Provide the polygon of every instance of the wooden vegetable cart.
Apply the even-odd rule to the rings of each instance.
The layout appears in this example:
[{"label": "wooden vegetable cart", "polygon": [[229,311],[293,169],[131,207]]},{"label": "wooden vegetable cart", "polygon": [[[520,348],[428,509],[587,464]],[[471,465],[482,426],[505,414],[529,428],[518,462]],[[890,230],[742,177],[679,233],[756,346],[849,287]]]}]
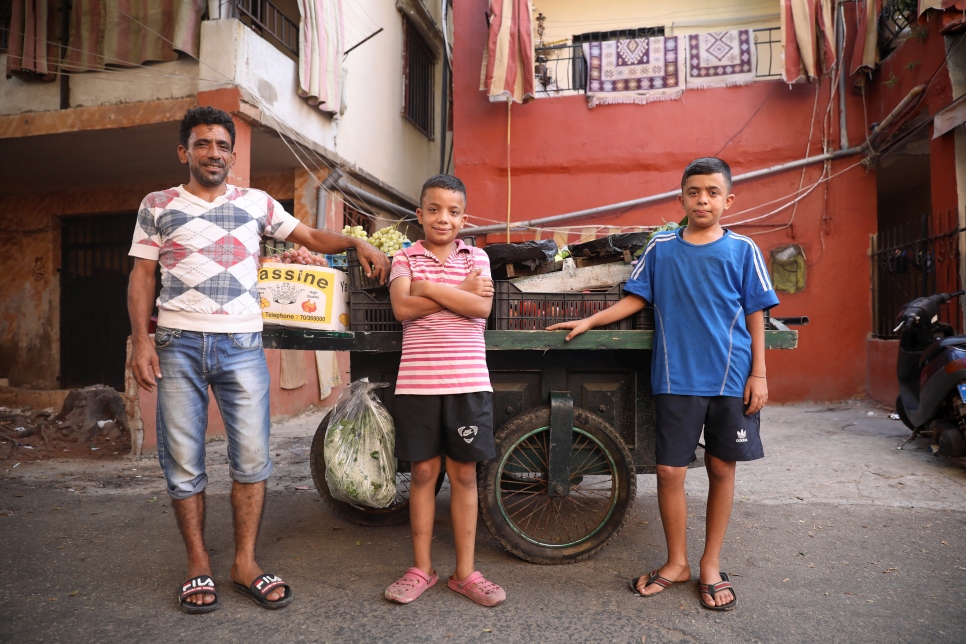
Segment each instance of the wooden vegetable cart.
[{"label": "wooden vegetable cart", "polygon": [[[650,381],[652,330],[593,330],[564,343],[565,331],[485,331],[488,366],[494,391],[493,404],[497,457],[479,467],[481,516],[488,529],[511,553],[531,562],[551,564],[578,562],[597,553],[623,529],[636,495],[636,474],[654,472],[654,412]],[[390,387],[379,390],[390,413],[394,412],[393,391],[401,354],[402,334],[397,331],[355,332],[320,332],[266,326],[263,337],[266,348],[351,351],[351,378],[390,383]],[[388,525],[408,519],[408,467],[400,463],[396,503],[384,510],[352,506],[332,499],[325,482],[322,445],[328,417],[318,428],[310,458],[314,482],[326,502],[344,518],[366,525]],[[797,333],[773,318],[766,329],[767,349],[795,349]]]}]

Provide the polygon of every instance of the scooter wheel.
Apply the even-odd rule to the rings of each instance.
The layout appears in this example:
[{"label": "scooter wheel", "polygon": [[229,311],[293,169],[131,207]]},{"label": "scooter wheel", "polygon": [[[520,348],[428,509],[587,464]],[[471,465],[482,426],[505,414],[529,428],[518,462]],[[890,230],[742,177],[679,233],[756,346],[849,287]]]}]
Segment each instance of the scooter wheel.
[{"label": "scooter wheel", "polygon": [[966,441],[961,430],[958,427],[947,429],[940,434],[938,441],[941,453],[947,456],[955,458],[966,456]]}]

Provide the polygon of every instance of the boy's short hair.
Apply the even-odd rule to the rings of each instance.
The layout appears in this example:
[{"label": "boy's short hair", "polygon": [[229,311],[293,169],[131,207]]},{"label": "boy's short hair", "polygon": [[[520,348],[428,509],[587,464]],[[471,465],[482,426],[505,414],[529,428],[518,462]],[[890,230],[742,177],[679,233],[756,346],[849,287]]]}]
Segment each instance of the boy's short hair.
[{"label": "boy's short hair", "polygon": [[683,188],[689,177],[697,175],[709,175],[719,173],[723,175],[726,181],[727,185],[726,189],[730,192],[732,185],[731,169],[725,161],[715,157],[701,157],[691,162],[686,168],[682,177],[681,186]]},{"label": "boy's short hair", "polygon": [[235,125],[230,114],[222,110],[208,106],[200,106],[188,110],[182,120],[180,126],[180,144],[187,149],[191,130],[198,125],[219,125],[225,128],[229,134],[233,150],[236,137]]},{"label": "boy's short hair", "polygon": [[429,189],[438,188],[449,190],[462,193],[465,203],[467,199],[466,188],[462,180],[455,176],[444,174],[438,174],[426,180],[422,187],[420,197],[420,207],[422,207],[422,203],[426,193]]}]

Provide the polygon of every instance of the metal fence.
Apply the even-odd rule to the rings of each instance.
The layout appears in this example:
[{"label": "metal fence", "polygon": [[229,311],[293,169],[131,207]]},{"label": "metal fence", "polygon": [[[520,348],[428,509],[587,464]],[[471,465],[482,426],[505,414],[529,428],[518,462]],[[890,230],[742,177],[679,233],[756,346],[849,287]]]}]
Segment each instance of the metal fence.
[{"label": "metal fence", "polygon": [[[535,47],[535,75],[538,85],[538,96],[558,96],[586,93],[587,67],[582,48],[583,43],[570,44]],[[753,34],[757,61],[756,78],[761,79],[779,78],[781,74],[781,50],[780,27],[753,30]]]},{"label": "metal fence", "polygon": [[271,0],[235,0],[228,9],[232,12],[232,16],[242,21],[262,36],[270,36],[292,54],[298,55],[299,41],[299,29],[298,24],[285,15]]},{"label": "metal fence", "polygon": [[[878,338],[896,338],[894,330],[900,308],[909,301],[917,297],[959,290],[962,284],[961,263],[961,249],[966,228],[960,227],[958,212],[953,209],[932,215],[925,214],[917,220],[896,227],[873,236],[871,249],[873,304],[873,335]],[[944,307],[941,317],[959,333],[963,332],[963,307],[957,303]]]},{"label": "metal fence", "polygon": [[917,4],[914,0],[886,0],[878,18],[878,42],[880,53],[880,57],[884,59],[890,52],[898,46],[898,41],[899,36],[910,29],[910,23],[914,20]]}]

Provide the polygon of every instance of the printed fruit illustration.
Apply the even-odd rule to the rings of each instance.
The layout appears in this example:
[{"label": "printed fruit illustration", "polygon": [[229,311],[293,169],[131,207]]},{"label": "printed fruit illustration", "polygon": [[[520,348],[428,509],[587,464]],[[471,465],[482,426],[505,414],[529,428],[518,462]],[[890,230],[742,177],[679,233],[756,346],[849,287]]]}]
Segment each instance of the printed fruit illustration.
[{"label": "printed fruit illustration", "polygon": [[263,297],[261,298],[260,299],[260,308],[265,309],[263,308],[267,308],[270,306],[270,302],[265,298]]},{"label": "printed fruit illustration", "polygon": [[302,307],[305,312],[310,313],[315,312],[317,308],[316,303],[310,300],[307,300],[302,303]]},{"label": "printed fruit illustration", "polygon": [[338,319],[345,327],[349,327],[350,321],[349,316],[347,313],[344,313],[340,314]]}]

